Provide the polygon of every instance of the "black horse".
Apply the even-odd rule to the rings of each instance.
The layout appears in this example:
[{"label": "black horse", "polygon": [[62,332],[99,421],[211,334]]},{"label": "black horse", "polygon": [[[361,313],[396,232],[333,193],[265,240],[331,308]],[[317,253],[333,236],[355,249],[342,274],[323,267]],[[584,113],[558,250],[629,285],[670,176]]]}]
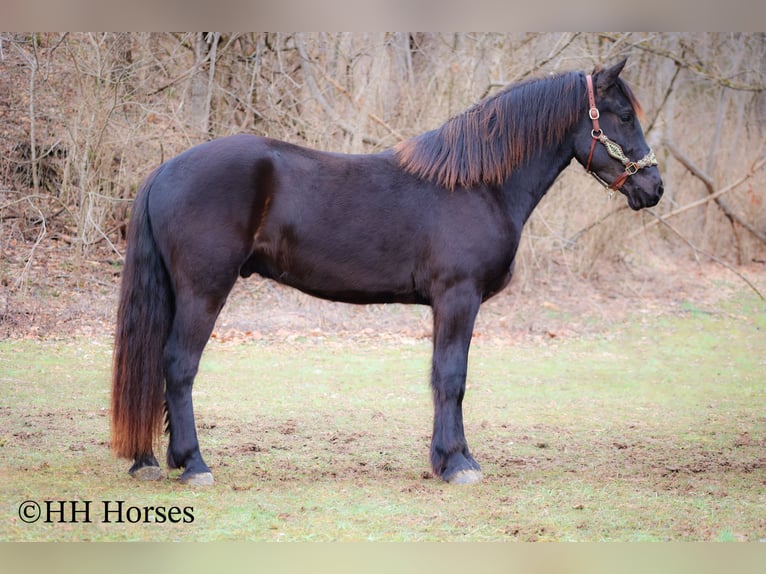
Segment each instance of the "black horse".
[{"label": "black horse", "polygon": [[112,447],[117,455],[134,460],[129,474],[145,480],[162,477],[155,455],[165,418],[169,435],[167,466],[184,469],[181,482],[210,485],[214,479],[199,450],[192,404],[192,386],[199,360],[235,280],[256,273],[322,298],[358,304],[394,302],[429,305],[433,308],[432,385],[434,416],[430,458],[433,472],[447,482],[472,483],[481,479],[480,467],[470,453],[464,433],[462,411],[469,347],[479,305],[508,284],[524,223],[553,182],[574,158],[601,181],[622,192],[633,210],[655,205],[664,191],[661,177],[639,124],[640,106],[620,75],[626,61],[589,75],[573,72],[513,84],[435,129],[375,155],[345,155],[322,152],[262,137],[238,135],[203,143],[160,165],[144,182],[134,203],[117,319],[112,388]]}]

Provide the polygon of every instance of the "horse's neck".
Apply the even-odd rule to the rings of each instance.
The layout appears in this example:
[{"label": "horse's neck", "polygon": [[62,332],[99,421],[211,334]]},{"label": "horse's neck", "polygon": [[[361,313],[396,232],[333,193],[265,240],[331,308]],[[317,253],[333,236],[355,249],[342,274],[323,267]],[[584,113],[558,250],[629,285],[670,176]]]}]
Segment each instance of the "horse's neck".
[{"label": "horse's neck", "polygon": [[574,154],[561,152],[569,146],[563,145],[558,150],[546,151],[519,169],[505,182],[503,189],[508,199],[507,203],[511,211],[514,220],[523,225],[559,175],[570,164]]}]

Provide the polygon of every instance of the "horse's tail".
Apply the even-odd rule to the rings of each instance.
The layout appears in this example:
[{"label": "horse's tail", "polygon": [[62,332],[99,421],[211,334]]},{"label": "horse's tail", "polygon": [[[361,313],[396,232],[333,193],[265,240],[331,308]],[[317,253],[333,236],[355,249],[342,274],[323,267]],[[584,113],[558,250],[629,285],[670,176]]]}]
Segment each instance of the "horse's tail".
[{"label": "horse's tail", "polygon": [[174,298],[167,271],[155,241],[148,211],[148,196],[153,183],[159,172],[159,167],[146,179],[137,194],[129,227],[127,249],[122,279],[116,325],[113,360],[111,411],[111,446],[117,457],[138,458],[149,455],[158,444],[162,433],[164,413],[164,378],[163,353],[174,313]]}]

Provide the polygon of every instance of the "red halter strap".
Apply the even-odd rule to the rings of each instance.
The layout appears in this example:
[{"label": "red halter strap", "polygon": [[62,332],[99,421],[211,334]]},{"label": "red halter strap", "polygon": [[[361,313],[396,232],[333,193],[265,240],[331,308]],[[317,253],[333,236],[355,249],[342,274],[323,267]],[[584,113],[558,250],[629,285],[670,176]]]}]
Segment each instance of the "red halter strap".
[{"label": "red halter strap", "polygon": [[587,163],[585,168],[587,172],[590,172],[590,167],[594,151],[598,138],[601,134],[601,130],[599,124],[600,113],[595,104],[595,100],[592,77],[589,73],[586,77],[586,80],[588,92],[589,108],[589,116],[593,123],[593,129],[591,133],[592,137],[592,141],[588,157]]}]

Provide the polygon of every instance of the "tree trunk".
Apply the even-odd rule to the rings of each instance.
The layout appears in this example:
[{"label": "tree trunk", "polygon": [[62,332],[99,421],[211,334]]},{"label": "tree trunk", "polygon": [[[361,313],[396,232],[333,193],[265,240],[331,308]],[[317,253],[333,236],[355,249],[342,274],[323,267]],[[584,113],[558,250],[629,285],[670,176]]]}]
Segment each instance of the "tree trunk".
[{"label": "tree trunk", "polygon": [[204,32],[196,32],[194,42],[195,64],[193,73],[190,82],[190,111],[189,126],[196,134],[201,136],[209,132],[210,122],[210,87],[209,70],[212,65],[208,62],[210,53],[210,46],[207,40],[209,35]]}]

